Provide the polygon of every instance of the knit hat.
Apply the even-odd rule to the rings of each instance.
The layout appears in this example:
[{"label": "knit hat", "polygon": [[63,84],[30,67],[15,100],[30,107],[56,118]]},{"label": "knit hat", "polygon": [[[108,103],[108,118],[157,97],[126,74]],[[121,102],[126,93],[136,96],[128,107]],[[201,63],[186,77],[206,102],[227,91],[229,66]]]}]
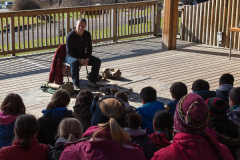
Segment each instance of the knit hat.
[{"label": "knit hat", "polygon": [[213,98],[208,98],[206,101],[207,104],[209,108],[211,117],[216,117],[224,115],[226,112],[226,103],[225,101],[221,99],[216,97],[211,97]]},{"label": "knit hat", "polygon": [[209,114],[209,110],[207,105],[205,101],[198,95],[194,93],[189,93],[191,94],[186,95],[180,99],[176,107],[176,109],[174,119],[174,129],[177,133],[178,132],[193,134],[198,134],[206,132],[206,129],[208,124]]},{"label": "knit hat", "polygon": [[[93,126],[99,125],[97,124],[102,123],[107,123],[110,119],[112,117],[107,117],[102,113],[100,108],[99,106],[99,102],[104,99],[109,98],[114,98],[121,102],[125,109],[125,105],[124,102],[120,99],[113,96],[109,96],[105,97],[100,100],[99,101],[99,96],[95,96],[97,97],[94,97],[91,108],[91,111],[93,115],[92,117],[91,124]],[[121,118],[115,119],[122,128],[124,128],[125,120],[125,110],[124,108],[124,113]]]}]

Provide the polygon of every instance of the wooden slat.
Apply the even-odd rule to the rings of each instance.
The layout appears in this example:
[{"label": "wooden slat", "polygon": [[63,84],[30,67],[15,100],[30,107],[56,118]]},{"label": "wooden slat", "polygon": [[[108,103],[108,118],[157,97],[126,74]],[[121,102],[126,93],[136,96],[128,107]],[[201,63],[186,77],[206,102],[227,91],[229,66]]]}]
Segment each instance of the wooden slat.
[{"label": "wooden slat", "polygon": [[214,27],[214,32],[213,36],[214,34],[213,38],[214,36],[213,41],[213,45],[216,46],[217,46],[218,42],[217,41],[217,35],[218,29],[219,17],[220,13],[219,15],[219,8],[220,4],[219,0],[216,0],[215,16]]},{"label": "wooden slat", "polygon": [[89,12],[88,10],[88,16],[87,14],[88,18],[87,17],[88,21],[88,26],[87,24],[88,28],[89,33],[90,32],[89,25],[90,27],[89,15],[90,10]]},{"label": "wooden slat", "polygon": [[141,33],[139,31],[139,7],[137,7],[137,32],[136,30],[137,34]]},{"label": "wooden slat", "polygon": [[34,30],[35,26],[34,28],[33,16],[31,16],[32,26],[31,24],[32,28],[32,48],[34,48]]},{"label": "wooden slat", "polygon": [[[232,11],[231,19],[232,17],[231,23],[231,27],[236,27],[236,8],[237,0],[233,0]],[[235,32],[233,32],[232,41],[232,48],[236,49],[235,47],[236,43],[235,45],[236,41],[235,43],[234,38],[235,37],[237,33]]]},{"label": "wooden slat", "polygon": [[135,27],[136,21],[136,7],[134,7],[134,19],[132,24],[133,28],[133,34],[136,34],[136,25]]},{"label": "wooden slat", "polygon": [[47,26],[47,14],[43,15],[45,16],[45,46],[47,46],[47,37],[48,39],[47,33],[48,35]]},{"label": "wooden slat", "polygon": [[202,43],[203,28],[203,24],[204,10],[204,5],[202,2],[200,5],[200,18],[199,22],[200,20],[199,25],[200,25],[199,28],[198,40],[197,43]]},{"label": "wooden slat", "polygon": [[[234,26],[239,26],[240,22],[239,18],[240,20],[240,1],[237,1],[237,4],[236,15],[237,13],[236,18],[236,25]],[[238,33],[237,32],[235,38],[234,36],[235,47],[236,49],[240,49],[240,34]]]},{"label": "wooden slat", "polygon": [[53,40],[53,44],[56,45],[56,27],[55,22],[56,18],[56,14],[53,14],[53,35],[54,33],[53,37],[54,35]]},{"label": "wooden slat", "polygon": [[229,28],[231,28],[231,15],[232,11],[231,13],[232,9],[232,0],[228,0],[228,8],[227,21],[226,34],[225,47],[228,48],[229,48],[230,40],[230,33]]},{"label": "wooden slat", "polygon": [[[74,30],[74,12],[71,12],[72,16],[71,20],[72,18],[72,30]],[[87,29],[88,27],[90,25],[87,25]],[[89,32],[89,29],[88,30]]]},{"label": "wooden slat", "polygon": [[211,15],[212,5],[212,0],[210,0],[208,3],[208,12],[207,25],[207,29],[206,40],[206,44],[210,44],[210,31],[211,33],[210,29],[211,21],[211,17],[212,13]]},{"label": "wooden slat", "polygon": [[148,30],[148,12],[149,14],[148,10],[149,6],[146,6],[146,32],[150,32]]},{"label": "wooden slat", "polygon": [[123,8],[120,9],[121,13],[121,27],[120,25],[121,33],[120,31],[121,34],[119,35],[123,36]]},{"label": "wooden slat", "polygon": [[195,34],[195,38],[194,40],[197,44],[198,42],[199,36],[198,38],[199,33],[200,21],[200,4],[195,5],[196,7],[196,23],[195,27],[196,25]]},{"label": "wooden slat", "polygon": [[211,24],[210,31],[211,29],[210,34],[210,45],[213,45],[214,35],[214,29],[215,15],[216,4],[216,0],[212,0],[212,5],[211,20]]},{"label": "wooden slat", "polygon": [[117,36],[120,36],[120,33],[119,35],[120,31],[120,18],[119,7],[117,10]]},{"label": "wooden slat", "polygon": [[104,15],[105,10],[102,10],[102,27],[103,25],[102,30],[102,40],[105,36],[104,35],[105,26],[104,28],[105,25],[103,24],[105,23],[104,19],[105,13]]},{"label": "wooden slat", "polygon": [[15,31],[14,17],[11,17],[10,22],[10,26],[11,40],[11,50],[14,51],[12,54],[12,56],[15,56]]},{"label": "wooden slat", "polygon": [[227,24],[228,10],[227,11],[228,7],[228,0],[224,0],[224,4],[223,9],[224,13],[223,11],[223,21],[222,25],[223,23],[222,28],[223,35],[222,38],[222,45],[221,46],[225,47],[226,37],[226,33],[228,29],[227,28]]},{"label": "wooden slat", "polygon": [[127,8],[124,8],[124,16],[125,14],[124,19],[124,35],[126,35],[126,31],[127,27],[126,29],[127,24],[126,26],[127,23],[126,18],[127,20],[126,12]]},{"label": "wooden slat", "polygon": [[[219,4],[220,2],[219,9],[219,20],[218,27],[218,31],[222,31],[223,19],[223,12],[224,4],[224,0],[218,0],[220,1]],[[219,45],[221,44],[217,43],[218,46],[221,46]]]},{"label": "wooden slat", "polygon": [[188,41],[191,42],[192,30],[192,18],[193,10],[193,6],[190,6],[189,9],[189,16],[188,29]]},{"label": "wooden slat", "polygon": [[[58,35],[57,33],[58,37],[58,45],[60,45],[60,13],[56,14],[58,15]],[[76,15],[76,17],[77,17],[77,16]]]},{"label": "wooden slat", "polygon": [[43,47],[43,15],[41,13],[41,47]]},{"label": "wooden slat", "polygon": [[184,40],[186,40],[187,42],[188,38],[188,33],[189,23],[188,25],[189,19],[189,6],[185,6],[186,10],[185,19],[185,35]]},{"label": "wooden slat", "polygon": [[[39,47],[39,28],[38,23],[39,23],[38,19],[38,15],[36,15],[36,35],[37,41],[36,39],[37,45],[36,47]],[[55,23],[54,22],[54,24],[55,24]],[[55,37],[55,36],[54,35],[54,37]]]},{"label": "wooden slat", "polygon": [[95,39],[97,39],[97,10],[95,10]]},{"label": "wooden slat", "polygon": [[202,39],[202,43],[205,44],[206,42],[206,36],[207,32],[206,34],[207,29],[207,25],[208,13],[208,4],[210,3],[206,2],[207,3],[204,3],[203,9],[204,7],[203,21],[203,28]]},{"label": "wooden slat", "polygon": [[[155,23],[156,17],[155,15],[156,11],[156,6],[154,4],[152,10],[153,8],[153,32],[156,31],[156,27]],[[178,22],[177,24],[179,24],[179,19]],[[179,17],[178,15],[177,17]],[[177,35],[177,34],[176,33],[176,35]]]},{"label": "wooden slat", "polygon": [[114,36],[112,34],[112,25],[113,27],[112,22],[113,15],[112,14],[112,10],[109,10],[109,13],[110,17],[109,15],[110,19],[110,34],[109,32],[110,37]]},{"label": "wooden slat", "polygon": [[[184,40],[185,38],[185,20],[186,10],[186,6],[183,6],[182,12],[181,15],[181,40]],[[161,20],[161,17],[160,18]]]},{"label": "wooden slat", "polygon": [[93,10],[91,10],[91,23],[92,21],[91,25],[92,23],[91,28],[91,33],[92,31],[91,37],[92,35],[92,41],[93,39],[93,19],[94,21],[93,16]]},{"label": "wooden slat", "polygon": [[100,10],[98,10],[99,15],[98,18],[99,16],[98,21],[99,21],[98,26],[98,38],[101,39],[100,34],[100,24],[101,26],[100,22],[101,14],[100,15]]},{"label": "wooden slat", "polygon": [[116,19],[117,15],[116,16],[117,12],[117,8],[114,8],[112,12],[113,12],[112,16],[114,17],[109,19],[111,20],[112,18],[113,20],[113,35],[112,35],[114,38],[117,37],[117,25],[116,27],[117,23],[117,17]]},{"label": "wooden slat", "polygon": [[8,30],[8,17],[6,17],[6,40],[7,38],[6,42],[7,42],[6,50],[9,51],[9,43]]},{"label": "wooden slat", "polygon": [[64,13],[62,13],[62,44],[64,44]]},{"label": "wooden slat", "polygon": [[1,44],[2,48],[1,52],[4,52],[5,51],[4,46],[4,40],[3,36],[4,38],[3,31],[3,18],[1,18]]},{"label": "wooden slat", "polygon": [[[18,26],[18,49],[20,49],[20,42],[22,41],[20,40],[20,17],[19,16],[17,17],[17,21],[18,21],[17,26]],[[22,26],[22,27],[24,27]],[[22,29],[24,29],[22,28]],[[37,32],[37,33],[39,33]]]},{"label": "wooden slat", "polygon": [[106,38],[109,38],[108,34],[108,30],[109,26],[108,19],[109,10],[107,8],[106,13]]}]

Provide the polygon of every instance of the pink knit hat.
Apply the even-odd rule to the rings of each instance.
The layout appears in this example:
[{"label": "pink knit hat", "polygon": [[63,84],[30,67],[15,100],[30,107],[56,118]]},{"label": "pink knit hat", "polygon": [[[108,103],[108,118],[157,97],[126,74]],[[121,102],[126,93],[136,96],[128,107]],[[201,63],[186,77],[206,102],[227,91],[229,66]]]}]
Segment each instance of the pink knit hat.
[{"label": "pink knit hat", "polygon": [[191,93],[181,98],[177,104],[174,119],[174,129],[177,133],[178,132],[193,134],[197,134],[206,132],[206,128],[208,124],[209,114],[209,110],[207,105],[205,101],[198,95],[194,93]]}]

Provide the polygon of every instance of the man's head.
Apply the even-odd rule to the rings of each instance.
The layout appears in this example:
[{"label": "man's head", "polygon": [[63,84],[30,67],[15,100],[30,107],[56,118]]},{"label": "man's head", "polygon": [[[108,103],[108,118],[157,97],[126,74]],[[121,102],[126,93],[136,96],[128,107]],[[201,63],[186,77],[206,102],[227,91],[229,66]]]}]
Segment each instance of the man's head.
[{"label": "man's head", "polygon": [[84,31],[86,27],[87,23],[86,24],[86,19],[82,18],[79,18],[76,22],[76,32],[77,30],[78,34],[81,34],[79,35],[83,34]]},{"label": "man's head", "polygon": [[232,75],[228,73],[227,73],[225,74],[224,74],[220,77],[219,82],[219,86],[225,84],[229,84],[233,85],[234,81],[234,79],[233,75]]},{"label": "man's head", "polygon": [[229,93],[229,106],[232,107],[236,105],[238,105],[239,107],[240,103],[240,97],[239,99],[240,91],[240,87],[236,87],[236,88],[231,89]]},{"label": "man's head", "polygon": [[140,97],[142,101],[143,104],[145,104],[149,102],[152,102],[157,100],[157,94],[156,90],[152,87],[148,86],[150,87],[146,87],[142,89],[140,93]]}]

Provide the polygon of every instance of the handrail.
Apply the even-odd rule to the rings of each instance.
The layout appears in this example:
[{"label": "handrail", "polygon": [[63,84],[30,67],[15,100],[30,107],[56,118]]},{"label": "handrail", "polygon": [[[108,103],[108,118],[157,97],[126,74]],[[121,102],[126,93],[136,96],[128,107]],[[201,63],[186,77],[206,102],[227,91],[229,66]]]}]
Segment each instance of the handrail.
[{"label": "handrail", "polygon": [[76,20],[80,17],[85,17],[88,23],[86,28],[91,34],[93,43],[97,43],[103,41],[108,41],[139,36],[150,35],[156,35],[159,31],[161,27],[161,10],[158,9],[156,1],[144,1],[140,2],[124,3],[80,7],[50,9],[44,10],[45,9],[23,11],[19,11],[0,13],[0,55],[10,54],[15,55],[15,53],[26,52],[54,48],[58,47],[60,44],[65,43],[66,33],[74,29]]}]

